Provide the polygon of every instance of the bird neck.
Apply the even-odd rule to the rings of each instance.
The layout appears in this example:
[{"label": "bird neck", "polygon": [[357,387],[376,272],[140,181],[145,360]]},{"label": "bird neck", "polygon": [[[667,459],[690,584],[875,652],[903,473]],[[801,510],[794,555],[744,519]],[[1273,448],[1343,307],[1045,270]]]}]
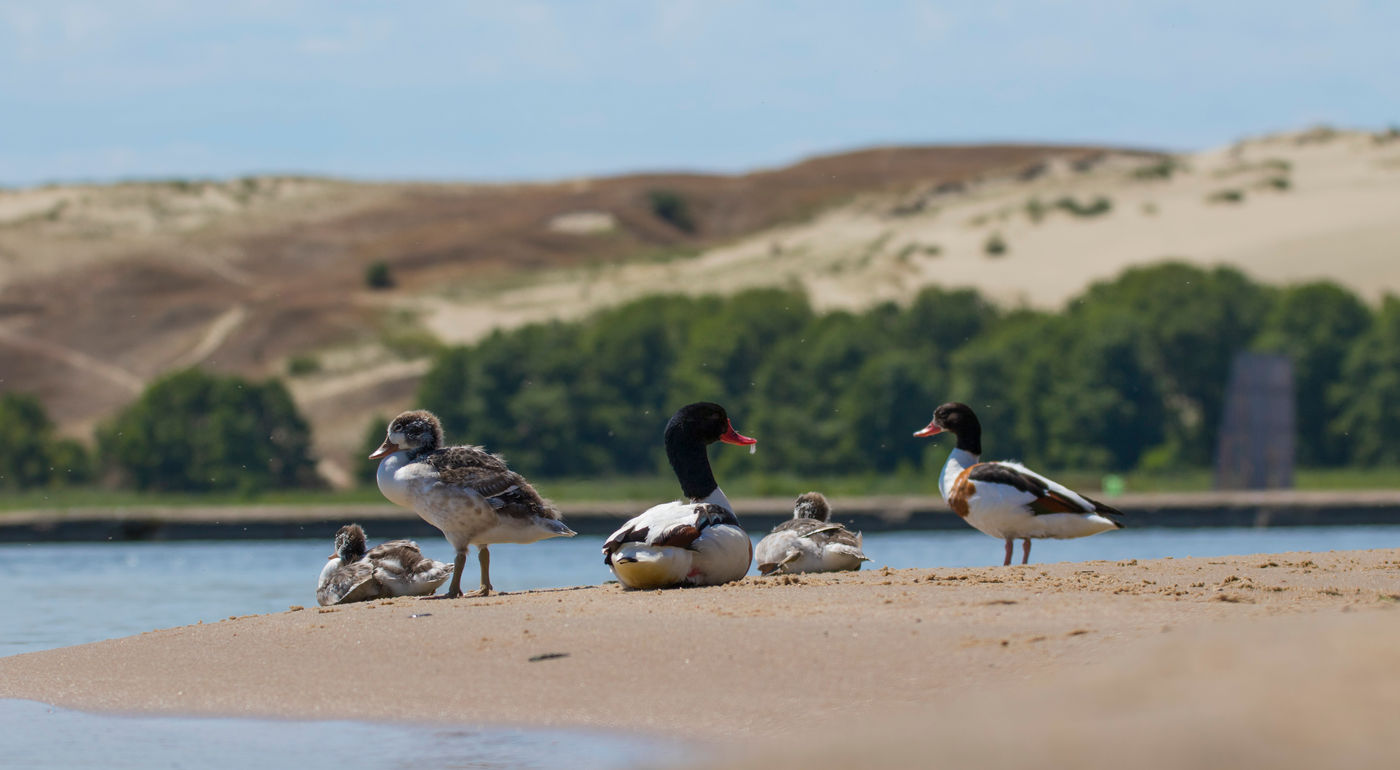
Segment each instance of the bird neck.
[{"label": "bird neck", "polygon": [[[681,432],[677,431],[668,433],[665,438],[665,446],[668,460],[679,482],[684,496],[691,501],[705,501],[719,490],[708,458],[705,444],[696,439]],[[724,499],[725,507],[729,508],[727,499]],[[723,493],[719,492],[719,497],[723,499]]]}]

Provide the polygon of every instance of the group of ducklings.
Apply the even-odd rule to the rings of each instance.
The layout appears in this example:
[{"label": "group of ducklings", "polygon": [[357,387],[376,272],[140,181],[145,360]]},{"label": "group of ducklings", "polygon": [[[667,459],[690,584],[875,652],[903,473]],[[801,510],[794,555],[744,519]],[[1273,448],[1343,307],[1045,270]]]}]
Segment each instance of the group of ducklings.
[{"label": "group of ducklings", "polygon": [[[316,594],[319,605],[325,606],[401,596],[431,596],[452,576],[454,565],[425,556],[416,542],[409,540],[393,540],[368,549],[366,535],[360,524],[350,524],[340,528],[335,537],[335,551],[321,572]],[[830,520],[831,507],[825,496],[818,492],[807,492],[797,498],[792,518],[778,525],[754,547],[754,560],[761,575],[860,570],[862,563],[870,559],[862,552],[862,535]]]}]

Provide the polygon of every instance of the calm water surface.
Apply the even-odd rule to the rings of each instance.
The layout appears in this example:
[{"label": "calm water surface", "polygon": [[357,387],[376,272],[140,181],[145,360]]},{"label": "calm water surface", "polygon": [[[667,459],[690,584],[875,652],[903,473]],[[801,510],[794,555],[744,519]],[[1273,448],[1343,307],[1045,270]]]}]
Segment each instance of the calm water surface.
[{"label": "calm water surface", "polygon": [[339,770],[396,770],[400,768],[564,768],[571,770],[653,766],[678,762],[686,756],[679,748],[649,739],[590,731],[384,725],[341,721],[315,721],[106,715],[70,711],[30,701],[0,699],[0,766],[28,770],[195,768],[202,770],[246,770],[250,768],[335,768]]}]

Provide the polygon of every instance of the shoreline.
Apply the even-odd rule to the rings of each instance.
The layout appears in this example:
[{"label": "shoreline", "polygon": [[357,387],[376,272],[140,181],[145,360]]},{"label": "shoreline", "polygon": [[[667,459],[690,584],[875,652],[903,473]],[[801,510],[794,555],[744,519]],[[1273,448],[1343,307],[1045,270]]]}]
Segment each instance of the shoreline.
[{"label": "shoreline", "polygon": [[[1219,694],[1220,682],[1246,675],[1285,682],[1341,665],[1367,671],[1354,694],[1297,692],[1288,707],[1303,714],[1323,708],[1355,730],[1373,720],[1367,687],[1400,706],[1400,653],[1391,642],[1400,625],[1400,549],[1145,561],[1052,563],[1007,567],[911,569],[747,579],[721,587],[631,593],[612,585],[543,590],[448,601],[401,599],[251,616],[0,658],[0,697],[30,699],[78,710],[603,729],[698,741],[747,757],[780,750],[812,755],[814,766],[837,766],[833,735],[871,755],[925,742],[932,734],[970,751],[1005,728],[976,716],[1052,702],[1056,692],[1082,708],[1059,707],[1035,716],[1029,732],[1081,736],[1083,714],[1107,704],[1128,705],[1135,719],[1114,742],[1163,726],[1143,716],[1169,708],[1182,726],[1199,717],[1179,707],[1207,694],[1220,703],[1242,702],[1258,687]],[[1244,710],[1216,716],[1242,730],[1271,728],[1288,714]],[[1377,746],[1400,749],[1400,738],[1367,737]],[[1364,647],[1345,660],[1318,651]]]},{"label": "shoreline", "polygon": [[[55,542],[90,542],[120,540],[264,539],[329,538],[340,525],[355,520],[371,530],[395,532],[395,537],[429,537],[439,533],[410,510],[382,503],[347,504],[85,507],[0,512],[0,543]],[[1131,528],[1400,525],[1400,490],[1327,491],[1271,490],[1247,491],[1127,494],[1113,498],[1114,505],[1128,511]],[[967,528],[937,495],[876,495],[831,499],[836,519],[863,533],[898,530],[958,530]],[[561,503],[566,520],[581,534],[606,534],[656,501]],[[745,524],[753,531],[765,531],[791,516],[792,498],[738,498]]]}]

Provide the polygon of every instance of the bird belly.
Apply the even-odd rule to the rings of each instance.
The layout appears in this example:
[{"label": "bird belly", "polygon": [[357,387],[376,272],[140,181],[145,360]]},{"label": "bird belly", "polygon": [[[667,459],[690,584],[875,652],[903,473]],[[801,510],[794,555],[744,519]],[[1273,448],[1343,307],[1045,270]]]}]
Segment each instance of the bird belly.
[{"label": "bird belly", "polygon": [[690,574],[686,578],[687,583],[693,585],[718,585],[743,578],[748,571],[753,555],[753,545],[747,534],[739,527],[727,523],[706,528],[690,547],[694,552]]},{"label": "bird belly", "polygon": [[628,588],[644,590],[674,587],[682,584],[691,571],[694,552],[686,549],[668,546],[653,546],[642,543],[624,543],[610,557],[609,566],[622,585]]}]

